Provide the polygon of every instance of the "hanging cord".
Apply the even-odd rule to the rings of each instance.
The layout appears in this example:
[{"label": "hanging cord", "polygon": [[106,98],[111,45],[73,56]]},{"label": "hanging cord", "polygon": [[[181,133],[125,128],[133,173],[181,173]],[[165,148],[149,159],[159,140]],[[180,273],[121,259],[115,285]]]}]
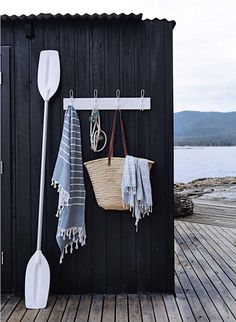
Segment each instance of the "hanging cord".
[{"label": "hanging cord", "polygon": [[[94,108],[91,113],[90,119],[90,142],[91,148],[94,152],[98,152],[102,151],[105,147],[107,143],[107,136],[106,134],[101,128],[100,114],[98,109],[97,108],[97,89],[95,89],[94,92]],[[102,147],[99,149],[98,147],[99,141],[103,140],[104,138],[104,143]]]}]

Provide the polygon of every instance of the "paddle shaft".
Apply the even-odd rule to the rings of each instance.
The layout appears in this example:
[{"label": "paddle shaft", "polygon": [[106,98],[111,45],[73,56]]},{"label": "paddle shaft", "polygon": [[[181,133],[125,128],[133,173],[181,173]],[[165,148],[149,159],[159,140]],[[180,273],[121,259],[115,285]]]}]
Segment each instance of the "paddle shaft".
[{"label": "paddle shaft", "polygon": [[43,213],[44,203],[44,195],[45,177],[45,173],[46,153],[47,133],[48,112],[48,101],[44,101],[44,114],[43,127],[42,146],[41,165],[40,186],[39,206],[38,215],[38,223],[37,244],[37,250],[41,250],[42,234]]}]

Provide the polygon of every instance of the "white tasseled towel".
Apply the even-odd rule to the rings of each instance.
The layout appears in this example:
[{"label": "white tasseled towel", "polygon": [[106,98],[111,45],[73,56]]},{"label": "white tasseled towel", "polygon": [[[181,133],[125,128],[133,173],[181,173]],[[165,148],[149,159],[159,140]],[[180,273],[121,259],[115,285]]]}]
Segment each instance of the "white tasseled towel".
[{"label": "white tasseled towel", "polygon": [[152,213],[152,195],[150,179],[150,173],[147,159],[138,158],[131,156],[127,155],[125,159],[124,169],[122,181],[122,199],[124,208],[132,210],[132,214],[136,219],[135,223],[136,227],[136,231],[138,228],[138,223],[141,218],[145,216],[146,213],[148,216],[151,211]]}]

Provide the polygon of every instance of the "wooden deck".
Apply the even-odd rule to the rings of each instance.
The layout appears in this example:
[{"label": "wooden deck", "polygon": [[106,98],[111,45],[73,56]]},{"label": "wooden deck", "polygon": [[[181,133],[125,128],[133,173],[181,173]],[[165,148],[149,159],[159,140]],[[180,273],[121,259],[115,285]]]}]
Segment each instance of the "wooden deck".
[{"label": "wooden deck", "polygon": [[194,211],[193,215],[181,218],[178,219],[181,221],[199,223],[201,223],[219,226],[234,228],[236,229],[236,202],[228,202],[230,201],[224,202],[223,200],[219,201],[207,200],[199,200],[193,199],[194,205]]},{"label": "wooden deck", "polygon": [[1,306],[2,321],[69,321],[120,321],[143,322],[160,321],[236,321],[236,229],[179,221],[175,221],[175,272],[176,298],[172,295],[145,294],[139,295],[81,295],[66,295],[50,296],[47,309],[41,310],[25,310],[23,297],[10,296],[2,296]]}]

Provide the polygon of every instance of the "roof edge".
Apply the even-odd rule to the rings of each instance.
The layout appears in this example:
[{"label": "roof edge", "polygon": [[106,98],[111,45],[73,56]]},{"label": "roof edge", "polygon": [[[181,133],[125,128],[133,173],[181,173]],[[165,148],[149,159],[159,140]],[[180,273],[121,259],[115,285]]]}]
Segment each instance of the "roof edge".
[{"label": "roof edge", "polygon": [[137,14],[133,13],[128,14],[122,13],[118,14],[116,13],[106,14],[108,13],[96,14],[98,13],[90,14],[87,13],[83,14],[72,14],[66,13],[68,14],[61,14],[42,13],[35,15],[36,14],[24,15],[9,15],[5,14],[1,15],[1,20],[4,21],[17,21],[15,20],[24,21],[39,20],[60,19],[58,18],[65,19],[113,19],[130,20],[151,21],[164,21],[170,23],[171,23],[173,28],[175,27],[176,23],[174,20],[161,19],[155,18],[151,19],[147,18],[148,19],[142,19],[143,15],[142,13]]},{"label": "roof edge", "polygon": [[172,28],[174,28],[176,24],[176,21],[174,20],[169,20],[165,18],[161,19],[157,18],[152,18],[154,19],[145,18],[147,19],[143,19],[143,21],[152,21],[165,22],[170,23],[172,24]]},{"label": "roof edge", "polygon": [[68,14],[61,14],[42,13],[35,15],[36,14],[24,15],[9,15],[5,14],[1,15],[1,19],[2,21],[13,20],[38,20],[59,19],[57,18],[66,19],[117,19],[130,19],[141,20],[143,15],[144,14],[133,14],[135,13],[126,14],[122,13],[118,14],[114,13],[108,14],[104,13],[100,14],[95,13],[93,14],[72,14],[66,13]]}]

